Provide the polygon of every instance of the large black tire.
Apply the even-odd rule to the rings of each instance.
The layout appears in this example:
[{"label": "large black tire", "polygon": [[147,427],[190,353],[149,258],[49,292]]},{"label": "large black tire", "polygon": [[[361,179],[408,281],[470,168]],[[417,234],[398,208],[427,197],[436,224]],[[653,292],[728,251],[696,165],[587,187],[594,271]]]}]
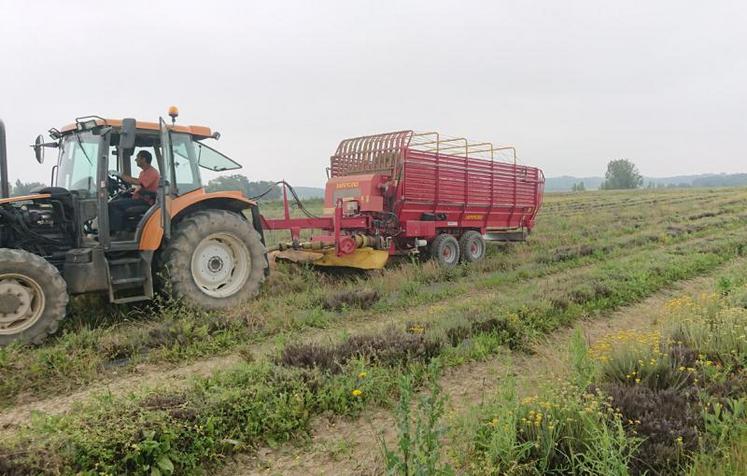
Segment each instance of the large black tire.
[{"label": "large black tire", "polygon": [[466,263],[471,263],[481,261],[484,257],[486,253],[486,244],[482,236],[478,231],[470,230],[464,233],[459,239],[459,243],[461,260]]},{"label": "large black tire", "polygon": [[223,210],[199,211],[185,218],[178,224],[164,253],[164,264],[171,291],[177,299],[182,299],[189,304],[209,310],[220,310],[233,307],[254,297],[265,277],[266,252],[259,235],[248,221],[236,213]]},{"label": "large black tire", "polygon": [[48,335],[55,333],[58,328],[59,322],[65,317],[68,298],[66,283],[57,268],[41,257],[26,251],[13,249],[0,249],[0,347],[14,342],[40,344]]},{"label": "large black tire", "polygon": [[434,238],[430,245],[430,253],[432,258],[441,266],[447,268],[453,268],[459,263],[460,255],[460,249],[457,240],[452,235],[444,233]]}]

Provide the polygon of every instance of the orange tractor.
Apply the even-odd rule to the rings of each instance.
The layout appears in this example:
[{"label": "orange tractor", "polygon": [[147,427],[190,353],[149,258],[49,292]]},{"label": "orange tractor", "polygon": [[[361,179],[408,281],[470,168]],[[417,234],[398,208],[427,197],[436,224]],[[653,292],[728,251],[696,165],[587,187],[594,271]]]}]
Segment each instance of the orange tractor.
[{"label": "orange tractor", "polygon": [[[69,295],[107,292],[111,303],[127,303],[151,299],[154,294],[154,272],[165,267],[167,283],[176,297],[206,309],[223,309],[237,305],[255,295],[267,273],[268,265],[259,212],[256,203],[237,191],[207,193],[203,187],[200,168],[221,171],[241,168],[237,163],[206,144],[220,135],[206,127],[176,125],[177,108],[170,108],[171,124],[136,121],[132,119],[112,120],[93,116],[77,118],[73,124],[49,131],[51,143],[38,136],[33,148],[40,164],[47,148],[58,149],[57,163],[52,167],[52,185],[27,196],[9,197],[4,124],[0,120],[0,166],[2,189],[0,200],[0,346],[16,341],[37,343],[56,330],[65,313]],[[129,184],[121,178],[133,175],[133,159],[143,151],[148,151],[161,178],[147,205],[139,204],[123,210],[124,230],[110,231],[111,203],[131,192]]]}]

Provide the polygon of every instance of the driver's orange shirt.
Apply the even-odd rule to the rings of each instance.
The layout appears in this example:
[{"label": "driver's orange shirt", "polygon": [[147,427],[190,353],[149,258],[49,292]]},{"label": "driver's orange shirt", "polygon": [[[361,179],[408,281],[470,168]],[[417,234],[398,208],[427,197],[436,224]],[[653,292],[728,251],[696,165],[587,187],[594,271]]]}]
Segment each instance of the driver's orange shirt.
[{"label": "driver's orange shirt", "polygon": [[155,201],[153,197],[149,196],[144,196],[139,193],[139,190],[144,190],[156,193],[158,189],[158,185],[160,177],[159,172],[154,167],[150,166],[142,170],[139,175],[138,181],[141,188],[133,193],[133,199],[141,199],[152,205]]}]

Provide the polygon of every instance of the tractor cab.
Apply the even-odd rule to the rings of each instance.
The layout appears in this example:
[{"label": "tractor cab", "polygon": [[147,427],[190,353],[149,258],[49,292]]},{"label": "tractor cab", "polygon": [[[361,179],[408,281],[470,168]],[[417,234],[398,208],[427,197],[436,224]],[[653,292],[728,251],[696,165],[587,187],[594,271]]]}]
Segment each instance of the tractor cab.
[{"label": "tractor cab", "polygon": [[[201,168],[217,171],[240,169],[239,164],[207,145],[205,141],[218,138],[220,134],[202,126],[183,126],[173,124],[177,112],[171,111],[173,115],[172,124],[137,121],[130,119],[117,120],[94,117],[78,118],[75,123],[50,132],[59,150],[58,161],[53,174],[52,189],[61,192],[68,191],[77,195],[82,205],[81,212],[82,237],[96,241],[106,247],[118,244],[136,244],[147,218],[160,209],[167,210],[173,199],[202,189]],[[150,169],[151,177],[157,177],[150,190],[145,189],[139,179],[144,166]],[[170,231],[169,220],[161,220],[167,237]],[[136,166],[138,157],[145,157],[148,161]]]}]

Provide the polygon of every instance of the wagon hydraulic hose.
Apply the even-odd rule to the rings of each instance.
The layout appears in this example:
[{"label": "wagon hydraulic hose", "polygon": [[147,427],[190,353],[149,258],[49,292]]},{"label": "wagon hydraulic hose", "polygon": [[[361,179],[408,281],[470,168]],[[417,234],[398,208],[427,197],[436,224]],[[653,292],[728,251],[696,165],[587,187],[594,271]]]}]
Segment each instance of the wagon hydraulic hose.
[{"label": "wagon hydraulic hose", "polygon": [[320,218],[319,216],[315,215],[306,209],[297,194],[293,187],[285,181],[281,180],[273,183],[267,190],[260,194],[252,197],[247,197],[251,200],[257,200],[263,197],[272,191],[276,185],[285,185],[289,190],[299,209],[309,218]]}]

